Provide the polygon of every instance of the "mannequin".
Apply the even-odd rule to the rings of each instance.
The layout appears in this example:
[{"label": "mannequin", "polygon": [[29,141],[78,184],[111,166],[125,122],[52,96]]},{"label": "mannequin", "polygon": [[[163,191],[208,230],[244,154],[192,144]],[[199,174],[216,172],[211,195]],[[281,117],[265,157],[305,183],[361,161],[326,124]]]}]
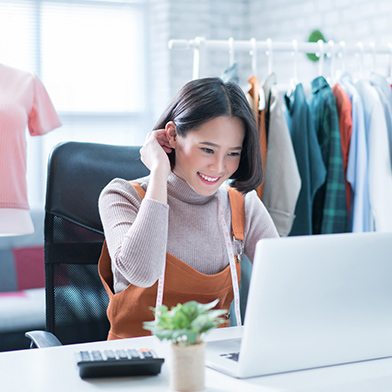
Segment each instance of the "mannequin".
[{"label": "mannequin", "polygon": [[35,231],[29,211],[27,196],[26,171],[26,152],[27,144],[25,135],[26,125],[31,136],[43,135],[60,126],[61,122],[42,83],[36,75],[0,64],[0,236],[31,234]]}]

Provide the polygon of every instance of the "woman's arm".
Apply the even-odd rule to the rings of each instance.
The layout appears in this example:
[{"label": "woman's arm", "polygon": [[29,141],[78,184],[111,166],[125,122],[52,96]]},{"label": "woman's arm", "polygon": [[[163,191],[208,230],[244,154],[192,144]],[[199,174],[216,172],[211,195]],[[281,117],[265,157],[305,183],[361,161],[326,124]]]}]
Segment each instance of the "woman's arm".
[{"label": "woman's arm", "polygon": [[137,192],[129,182],[121,179],[114,179],[102,192],[99,199],[99,209],[109,253],[113,265],[129,283],[142,287],[148,287],[154,284],[159,277],[165,262],[166,254],[168,226],[168,205],[151,199],[145,199],[141,202]]},{"label": "woman's arm", "polygon": [[132,284],[143,287],[148,287],[154,284],[161,274],[165,263],[168,234],[167,179],[171,169],[167,153],[171,151],[166,135],[165,130],[157,130],[149,133],[140,152],[142,161],[150,170],[149,182],[145,197],[142,202],[133,187],[127,182],[123,180],[115,180],[104,189],[99,200],[99,208],[109,252],[114,267]]}]

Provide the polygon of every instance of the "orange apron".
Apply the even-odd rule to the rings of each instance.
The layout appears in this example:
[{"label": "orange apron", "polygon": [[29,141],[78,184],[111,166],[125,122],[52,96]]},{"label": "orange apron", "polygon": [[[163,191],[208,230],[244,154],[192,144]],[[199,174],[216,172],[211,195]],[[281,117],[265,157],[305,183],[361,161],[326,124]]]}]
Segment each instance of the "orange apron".
[{"label": "orange apron", "polygon": [[[139,287],[131,284],[124,290],[114,295],[113,290],[113,278],[110,259],[105,240],[98,265],[99,273],[104,286],[109,298],[109,303],[107,311],[107,315],[111,325],[108,336],[108,340],[150,335],[151,332],[143,328],[143,321],[154,321],[154,314],[150,308],[155,307],[156,301],[158,282],[150,287]],[[178,304],[193,300],[203,303],[207,303],[219,298],[216,308],[229,310],[234,296],[230,268],[230,264],[222,271],[213,275],[207,275],[197,271],[167,252],[163,297],[163,304],[170,308]],[[233,234],[237,240],[243,240],[244,221],[245,217],[243,195],[228,186],[232,216],[232,228]],[[145,192],[139,184],[132,182],[132,184],[143,199]],[[236,254],[236,264],[238,280],[240,285],[241,267]],[[230,321],[227,313],[227,321],[220,326],[228,326]]]}]

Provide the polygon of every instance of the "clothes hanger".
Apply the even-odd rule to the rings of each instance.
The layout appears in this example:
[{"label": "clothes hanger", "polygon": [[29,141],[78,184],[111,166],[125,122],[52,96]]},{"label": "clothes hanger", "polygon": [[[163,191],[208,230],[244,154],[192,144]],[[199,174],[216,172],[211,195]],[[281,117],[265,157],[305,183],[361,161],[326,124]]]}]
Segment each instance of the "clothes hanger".
[{"label": "clothes hanger", "polygon": [[361,42],[360,40],[357,44],[359,51],[358,55],[359,57],[360,73],[360,79],[363,79],[364,77],[364,53],[362,40]]},{"label": "clothes hanger", "polygon": [[234,45],[234,41],[233,37],[230,37],[228,41],[229,43],[229,65],[230,67],[234,65],[235,61],[235,54]]},{"label": "clothes hanger", "polygon": [[298,49],[298,44],[297,40],[293,40],[292,42],[293,46],[293,53],[292,51],[293,57],[293,75],[291,79],[290,80],[290,87],[294,90],[296,86],[298,83],[297,71]]},{"label": "clothes hanger", "polygon": [[252,73],[257,79],[257,55],[256,44],[256,40],[255,38],[251,38],[250,41],[251,45],[251,49],[250,54],[252,58]]},{"label": "clothes hanger", "polygon": [[271,38],[268,38],[266,41],[267,46],[267,50],[266,52],[268,60],[268,75],[271,75],[273,72],[273,57],[272,42]]},{"label": "clothes hanger", "polygon": [[320,39],[317,42],[319,48],[319,52],[318,54],[319,58],[318,71],[318,77],[323,76],[324,60],[324,52],[325,54],[324,45],[324,41]]},{"label": "clothes hanger", "polygon": [[371,42],[370,45],[372,52],[372,68],[371,73],[376,73],[376,56],[375,43],[373,42]]},{"label": "clothes hanger", "polygon": [[389,61],[388,72],[387,81],[390,83],[392,83],[392,43],[389,43],[388,46],[390,51],[389,54]]},{"label": "clothes hanger", "polygon": [[202,68],[202,60],[205,56],[205,38],[203,37],[196,37],[195,40],[194,54],[193,61],[193,80],[198,79],[200,76],[200,71]]},{"label": "clothes hanger", "polygon": [[335,45],[333,40],[329,40],[328,43],[329,48],[330,48],[328,52],[328,57],[330,57],[330,74],[328,78],[327,76],[327,81],[331,87],[336,83],[336,52]]}]

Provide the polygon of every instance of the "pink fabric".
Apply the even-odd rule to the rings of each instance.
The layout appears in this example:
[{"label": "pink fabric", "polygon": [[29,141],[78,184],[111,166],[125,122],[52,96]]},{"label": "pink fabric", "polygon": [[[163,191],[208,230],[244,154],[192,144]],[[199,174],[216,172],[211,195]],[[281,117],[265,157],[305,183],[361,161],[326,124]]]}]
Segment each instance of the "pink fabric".
[{"label": "pink fabric", "polygon": [[60,126],[61,122],[43,85],[37,76],[27,72],[19,70],[0,64],[0,208],[6,208],[29,209],[27,198],[26,171],[26,150],[27,144],[25,134],[27,125],[31,136],[42,135]]},{"label": "pink fabric", "polygon": [[27,297],[26,293],[22,291],[20,292],[0,292],[0,298],[8,298],[12,297],[19,298]]},{"label": "pink fabric", "polygon": [[13,249],[14,260],[17,279],[18,290],[25,290],[35,288],[40,288],[45,286],[44,259],[44,251],[43,246],[37,246],[35,247],[26,247]]}]

